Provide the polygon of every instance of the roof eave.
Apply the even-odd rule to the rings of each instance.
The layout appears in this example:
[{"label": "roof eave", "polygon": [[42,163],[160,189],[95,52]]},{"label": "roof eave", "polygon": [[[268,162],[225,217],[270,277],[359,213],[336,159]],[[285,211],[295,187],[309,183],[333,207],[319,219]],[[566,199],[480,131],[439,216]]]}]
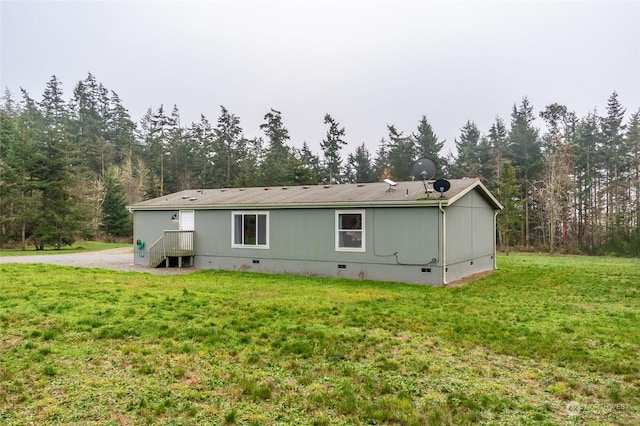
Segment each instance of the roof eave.
[{"label": "roof eave", "polygon": [[449,199],[432,199],[405,201],[381,201],[334,202],[312,203],[282,203],[266,204],[262,203],[240,204],[197,204],[193,205],[185,204],[171,204],[159,206],[155,205],[146,206],[144,205],[133,205],[128,207],[130,211],[162,211],[182,209],[199,210],[240,210],[244,209],[251,210],[298,209],[323,208],[351,208],[374,207],[417,207],[446,206],[452,203]]},{"label": "roof eave", "polygon": [[449,204],[452,204],[476,188],[480,188],[483,194],[494,206],[497,210],[501,210],[504,208],[501,203],[497,200],[484,184],[483,184],[479,178],[475,178],[475,182],[465,188],[453,197],[449,199]]}]

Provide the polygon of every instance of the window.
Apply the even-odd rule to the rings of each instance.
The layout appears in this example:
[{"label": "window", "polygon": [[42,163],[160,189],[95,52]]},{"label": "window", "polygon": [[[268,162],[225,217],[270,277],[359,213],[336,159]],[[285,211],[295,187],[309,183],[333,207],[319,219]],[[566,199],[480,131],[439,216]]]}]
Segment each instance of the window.
[{"label": "window", "polygon": [[357,251],[361,252],[365,251],[364,215],[364,211],[336,211],[336,251]]},{"label": "window", "polygon": [[232,212],[232,247],[237,248],[269,248],[268,212]]}]

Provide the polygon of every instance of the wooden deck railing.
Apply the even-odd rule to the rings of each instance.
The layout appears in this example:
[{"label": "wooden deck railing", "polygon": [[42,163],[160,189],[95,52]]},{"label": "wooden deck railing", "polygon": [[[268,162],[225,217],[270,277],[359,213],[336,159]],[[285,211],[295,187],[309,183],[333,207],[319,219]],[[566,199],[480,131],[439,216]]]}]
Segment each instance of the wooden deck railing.
[{"label": "wooden deck railing", "polygon": [[147,250],[149,261],[149,266],[153,268],[158,266],[166,259],[168,267],[168,258],[175,257],[180,259],[185,256],[194,256],[194,231],[164,230],[162,236],[152,244]]}]

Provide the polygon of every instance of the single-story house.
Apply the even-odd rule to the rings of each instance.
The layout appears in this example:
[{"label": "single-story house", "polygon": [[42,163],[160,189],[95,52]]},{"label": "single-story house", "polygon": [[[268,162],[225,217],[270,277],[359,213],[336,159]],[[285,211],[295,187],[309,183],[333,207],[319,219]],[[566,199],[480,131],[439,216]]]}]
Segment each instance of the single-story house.
[{"label": "single-story house", "polygon": [[495,269],[496,251],[496,216],[502,206],[479,179],[450,180],[450,189],[443,193],[434,191],[431,184],[418,181],[354,184],[289,186],[187,190],[128,206],[134,217],[134,263],[151,266],[181,266],[186,262],[197,268],[283,273],[444,285],[472,274]]}]

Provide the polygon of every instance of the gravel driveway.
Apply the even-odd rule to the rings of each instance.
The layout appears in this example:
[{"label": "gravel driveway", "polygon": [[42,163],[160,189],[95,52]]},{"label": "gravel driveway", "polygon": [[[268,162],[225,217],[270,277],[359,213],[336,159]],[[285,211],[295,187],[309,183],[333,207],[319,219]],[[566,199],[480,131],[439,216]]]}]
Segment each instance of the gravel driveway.
[{"label": "gravel driveway", "polygon": [[134,265],[133,249],[129,247],[125,247],[94,252],[84,253],[40,255],[20,256],[4,256],[0,257],[0,264],[18,263],[21,264],[53,264],[57,265],[90,268],[98,268],[122,271],[131,271],[142,272],[165,275],[182,274],[193,272],[194,268],[149,268],[145,266],[138,265]]}]

